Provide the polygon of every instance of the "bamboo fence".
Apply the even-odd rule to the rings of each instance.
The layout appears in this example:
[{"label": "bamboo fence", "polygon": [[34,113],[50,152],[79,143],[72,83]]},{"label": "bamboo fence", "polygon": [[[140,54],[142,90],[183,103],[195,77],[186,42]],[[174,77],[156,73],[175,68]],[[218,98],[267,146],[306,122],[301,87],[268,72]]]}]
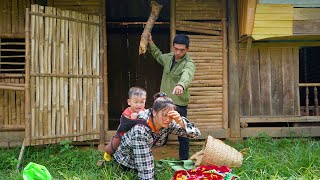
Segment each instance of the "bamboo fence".
[{"label": "bamboo fence", "polygon": [[226,98],[224,94],[227,90],[224,84],[226,73],[224,68],[227,57],[224,56],[226,50],[224,44],[224,28],[222,19],[224,15],[223,1],[217,0],[212,1],[206,0],[197,1],[188,0],[176,0],[175,30],[189,33],[193,34],[189,35],[190,41],[189,53],[196,65],[196,70],[194,78],[189,88],[191,94],[191,98],[188,107],[188,118],[192,120],[201,130],[216,129],[227,129],[227,116],[224,115],[228,113],[226,108],[227,104]]},{"label": "bamboo fence", "polygon": [[57,8],[32,5],[30,15],[30,65],[30,93],[31,97],[30,106],[31,107],[30,134],[26,134],[30,139],[29,145],[56,143],[64,140],[79,141],[83,141],[95,139],[99,139],[100,96],[101,92],[99,83],[100,71],[99,48],[99,17],[92,15],[82,14],[78,12],[63,10]]}]

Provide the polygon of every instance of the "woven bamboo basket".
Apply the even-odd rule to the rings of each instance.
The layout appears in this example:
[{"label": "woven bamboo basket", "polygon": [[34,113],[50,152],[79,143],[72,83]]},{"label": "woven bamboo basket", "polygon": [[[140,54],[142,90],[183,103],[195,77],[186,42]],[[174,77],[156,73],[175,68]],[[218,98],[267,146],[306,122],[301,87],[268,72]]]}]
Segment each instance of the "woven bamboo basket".
[{"label": "woven bamboo basket", "polygon": [[218,139],[213,138],[212,136],[208,136],[202,149],[204,153],[201,161],[201,165],[212,165],[212,164],[220,166],[238,167],[242,165],[243,157],[243,155],[234,148],[226,144],[222,141]]}]

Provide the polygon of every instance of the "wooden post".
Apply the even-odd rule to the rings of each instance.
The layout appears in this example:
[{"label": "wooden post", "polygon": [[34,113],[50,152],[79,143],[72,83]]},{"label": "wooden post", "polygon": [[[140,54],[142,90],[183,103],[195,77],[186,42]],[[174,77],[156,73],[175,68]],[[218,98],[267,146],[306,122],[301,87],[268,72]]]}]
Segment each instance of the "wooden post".
[{"label": "wooden post", "polygon": [[237,1],[235,0],[229,0],[228,3],[228,18],[229,26],[228,30],[229,42],[229,85],[228,96],[229,94],[228,106],[231,111],[229,111],[230,135],[231,138],[240,138],[240,118],[239,114],[240,110],[240,96],[239,83],[238,50],[239,50],[238,43],[238,32],[237,9]]},{"label": "wooden post", "polygon": [[[1,48],[2,48],[1,40],[2,40],[0,37],[0,62],[2,62],[1,53],[2,55],[1,51],[2,52]],[[0,74],[1,72],[1,63],[0,65]]]},{"label": "wooden post", "polygon": [[173,41],[176,34],[176,0],[171,0],[170,3],[170,49],[172,53],[173,51]]},{"label": "wooden post", "polygon": [[103,18],[103,52],[104,50],[103,59],[103,71],[104,89],[104,94],[103,92],[104,99],[103,104],[104,102],[104,111],[105,129],[109,130],[108,117],[108,85],[107,68],[107,35],[106,18],[106,8],[105,1],[103,1],[103,6],[102,4],[103,10],[102,8]]},{"label": "wooden post", "polygon": [[30,100],[30,95],[31,97],[30,90],[30,38],[29,19],[30,17],[29,12],[29,8],[26,9],[25,28],[25,50],[26,48],[25,55],[25,140],[26,140],[25,144],[27,147],[30,143],[31,135],[31,128],[30,124],[31,116],[30,105],[31,107]]},{"label": "wooden post", "polygon": [[318,94],[317,87],[314,87],[314,102],[315,106],[314,104],[315,108],[315,115],[318,116],[319,116],[319,111],[318,107],[319,109],[318,102]]},{"label": "wooden post", "polygon": [[228,129],[228,56],[227,37],[227,23],[226,18],[224,18],[222,19],[223,29],[223,127],[224,129]]},{"label": "wooden post", "polygon": [[104,150],[105,142],[105,138],[104,121],[103,104],[104,106],[103,99],[104,99],[103,94],[104,90],[103,85],[103,68],[104,50],[104,37],[103,32],[104,22],[103,24],[104,19],[103,9],[106,7],[102,6],[105,4],[104,1],[100,0],[100,4],[99,23],[100,44],[99,51],[100,56],[99,57],[99,74],[100,94],[101,92],[99,99],[100,97],[100,106],[99,110],[100,110],[99,114],[100,128],[100,137],[99,150]]},{"label": "wooden post", "polygon": [[306,108],[305,107],[306,114],[304,115],[309,116],[309,87],[306,87],[306,98],[305,100]]}]

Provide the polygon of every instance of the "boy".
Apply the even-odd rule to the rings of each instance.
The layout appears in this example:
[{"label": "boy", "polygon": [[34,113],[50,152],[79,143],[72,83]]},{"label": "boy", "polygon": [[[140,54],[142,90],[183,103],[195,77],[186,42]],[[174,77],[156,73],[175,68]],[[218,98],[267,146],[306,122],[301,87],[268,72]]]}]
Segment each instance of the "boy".
[{"label": "boy", "polygon": [[[129,107],[128,107],[123,111],[122,116],[123,116],[128,119],[137,119],[137,116],[140,111],[144,111],[146,99],[146,92],[144,89],[137,87],[131,87],[128,93],[128,98],[127,102]],[[123,136],[124,132],[118,132],[113,136],[111,140],[106,147],[104,158],[107,162],[111,160],[111,154],[116,150],[119,145],[121,140],[121,136]],[[119,124],[118,129],[120,126]]]}]

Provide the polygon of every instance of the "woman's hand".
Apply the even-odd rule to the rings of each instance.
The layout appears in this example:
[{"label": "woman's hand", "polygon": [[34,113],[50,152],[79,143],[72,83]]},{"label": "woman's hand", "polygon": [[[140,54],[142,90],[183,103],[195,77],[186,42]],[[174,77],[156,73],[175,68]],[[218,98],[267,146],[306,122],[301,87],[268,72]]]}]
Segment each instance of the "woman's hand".
[{"label": "woman's hand", "polygon": [[170,111],[169,111],[167,115],[177,123],[180,124],[182,122],[182,118],[178,112],[174,110]]}]

